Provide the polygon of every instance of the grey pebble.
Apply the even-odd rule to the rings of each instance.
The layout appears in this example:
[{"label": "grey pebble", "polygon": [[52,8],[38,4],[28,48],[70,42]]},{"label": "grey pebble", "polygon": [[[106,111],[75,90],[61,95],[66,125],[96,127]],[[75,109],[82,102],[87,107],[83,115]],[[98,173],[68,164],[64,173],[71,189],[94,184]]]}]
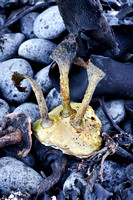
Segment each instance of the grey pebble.
[{"label": "grey pebble", "polygon": [[20,19],[20,27],[21,31],[25,36],[27,39],[35,38],[36,37],[33,31],[33,25],[36,18],[39,14],[36,12],[32,12],[26,15]]},{"label": "grey pebble", "polygon": [[28,75],[29,76],[33,77],[33,71],[30,65],[26,60],[17,58],[16,59],[14,58],[0,63],[0,87],[3,97],[7,100],[11,102],[16,102],[21,103],[25,101],[29,96],[31,91],[31,89],[30,85],[27,80],[23,80],[21,86],[23,87],[27,87],[27,91],[29,91],[25,93],[23,92],[19,92],[17,88],[14,85],[12,80],[11,80],[13,73],[17,71],[17,72]]},{"label": "grey pebble", "polygon": [[27,102],[23,103],[14,110],[13,112],[23,112],[29,115],[31,119],[31,124],[35,121],[41,118],[40,114],[39,107],[37,104],[30,102]]},{"label": "grey pebble", "polygon": [[14,158],[10,157],[3,157],[1,158],[0,159],[0,188],[2,195],[9,195],[11,190],[25,192],[23,193],[27,192],[31,193],[40,183],[43,179],[36,171],[26,165],[22,162]]},{"label": "grey pebble", "polygon": [[19,56],[21,56],[27,59],[44,64],[51,64],[49,63],[53,61],[52,60],[49,56],[54,50],[56,48],[56,44],[55,44],[52,42],[45,39],[41,39],[35,38],[34,39],[30,39],[22,43],[19,48],[18,52]]},{"label": "grey pebble", "polygon": [[[127,180],[127,175],[126,177],[125,172],[126,166],[123,164],[119,164],[111,161],[105,160],[104,164],[103,173],[103,180],[104,180],[101,185],[106,189],[111,192],[114,192],[115,189],[117,185],[118,185],[123,182]],[[99,176],[99,183],[101,183],[101,180]],[[98,167],[99,170],[101,166],[101,163]]]},{"label": "grey pebble", "polygon": [[83,175],[79,173],[73,172],[69,175],[69,176],[64,183],[63,187],[63,191],[65,195],[66,199],[67,198],[69,197],[67,193],[70,191],[74,190],[77,191],[78,194],[80,194],[80,192],[79,188],[76,187],[76,183],[78,179],[82,184],[83,186],[87,185],[86,181],[84,179]]},{"label": "grey pebble", "polygon": [[24,41],[25,37],[23,34],[19,33],[6,33],[8,34],[3,34],[0,39],[0,62],[4,61],[11,58],[16,55],[17,52],[19,47],[23,41]]},{"label": "grey pebble", "polygon": [[42,69],[38,72],[37,73],[34,77],[34,80],[37,82],[41,89],[44,95],[48,93],[53,87],[52,83],[49,77],[49,72],[50,66],[51,65],[47,66]]},{"label": "grey pebble", "polygon": [[[113,118],[114,122],[118,123],[122,121],[125,117],[125,110],[123,100],[113,100],[106,102],[106,105],[108,110],[111,117]],[[106,132],[110,130],[112,127],[110,123],[103,112],[101,107],[99,107],[95,110],[97,111],[95,112],[97,116],[98,116],[101,121],[102,125],[102,129],[101,130],[102,132]]]},{"label": "grey pebble", "polygon": [[46,97],[46,101],[49,111],[53,110],[53,109],[62,103],[62,101],[60,93],[54,88],[48,93],[48,95]]},{"label": "grey pebble", "polygon": [[59,36],[65,30],[65,26],[62,17],[60,15],[58,8],[58,6],[52,6],[41,13],[36,19],[33,27],[34,33],[38,38],[53,39]]},{"label": "grey pebble", "polygon": [[2,99],[0,99],[0,126],[3,119],[6,115],[10,113],[10,108],[7,102]]}]

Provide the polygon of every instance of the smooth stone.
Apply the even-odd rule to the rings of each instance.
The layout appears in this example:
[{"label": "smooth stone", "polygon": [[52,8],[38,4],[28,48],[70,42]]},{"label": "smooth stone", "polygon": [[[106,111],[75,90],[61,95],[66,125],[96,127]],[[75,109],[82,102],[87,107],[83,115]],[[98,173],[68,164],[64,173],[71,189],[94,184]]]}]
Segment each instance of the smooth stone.
[{"label": "smooth stone", "polygon": [[17,52],[19,47],[23,41],[24,41],[25,37],[23,34],[19,33],[6,33],[8,34],[4,34],[1,36],[0,43],[0,62],[6,61],[6,60],[11,58],[16,55]]},{"label": "smooth stone", "polygon": [[54,109],[56,107],[62,103],[62,101],[60,93],[54,88],[48,93],[47,97],[46,95],[46,100],[47,106],[49,110],[50,111]]},{"label": "smooth stone", "polygon": [[[103,173],[103,180],[104,180],[101,184],[101,180],[99,176],[99,182],[104,188],[110,192],[114,192],[115,189],[117,185],[118,185],[123,182],[127,180],[127,178],[125,172],[125,166],[124,164],[120,164],[110,161],[105,160],[104,164]],[[100,166],[99,164],[98,169],[100,169],[101,165]]]},{"label": "smooth stone", "polygon": [[44,64],[51,64],[49,63],[53,61],[52,60],[49,56],[54,50],[56,48],[56,44],[55,44],[52,42],[48,40],[44,39],[33,38],[35,39],[30,39],[22,43],[19,48],[18,52],[19,56],[21,56],[27,59]]},{"label": "smooth stone", "polygon": [[36,18],[39,14],[36,12],[32,12],[26,15],[20,19],[20,27],[21,31],[25,36],[27,39],[36,38],[36,37],[33,31],[33,25]]},{"label": "smooth stone", "polygon": [[[106,102],[106,106],[110,115],[115,123],[118,123],[122,121],[123,119],[124,121],[125,115],[125,110],[123,100],[113,100]],[[101,132],[105,132],[109,131],[112,127],[110,123],[103,112],[101,107],[98,107],[95,112],[99,119],[101,120],[102,126]]]},{"label": "smooth stone", "polygon": [[36,74],[34,77],[34,80],[37,82],[41,89],[44,95],[48,93],[53,87],[52,83],[49,77],[49,72],[50,66],[51,65],[47,66],[42,69],[38,72]]},{"label": "smooth stone", "polygon": [[11,102],[16,102],[21,103],[25,101],[29,96],[31,92],[31,88],[29,83],[27,80],[23,80],[21,86],[23,87],[27,87],[27,91],[29,91],[25,93],[23,92],[19,92],[17,88],[14,85],[12,80],[11,79],[14,72],[17,72],[28,75],[28,76],[33,77],[33,71],[30,65],[26,60],[17,58],[14,58],[0,63],[0,87],[3,97],[7,100]]},{"label": "smooth stone", "polygon": [[9,195],[11,191],[11,190],[25,192],[32,193],[35,188],[43,181],[43,178],[33,169],[29,167],[22,162],[14,158],[10,157],[3,157],[1,158],[0,159],[0,188],[2,195]]},{"label": "smooth stone", "polygon": [[59,6],[52,6],[41,13],[36,19],[34,23],[33,30],[34,30],[34,34],[39,38],[52,39],[56,38],[66,29],[62,18],[59,12],[58,7]]},{"label": "smooth stone", "polygon": [[31,120],[31,124],[37,120],[41,118],[40,113],[39,106],[37,104],[30,102],[27,102],[23,103],[14,110],[13,112],[23,112],[30,116]]},{"label": "smooth stone", "polygon": [[3,119],[6,115],[10,113],[10,108],[7,102],[2,99],[0,99],[0,126]]}]

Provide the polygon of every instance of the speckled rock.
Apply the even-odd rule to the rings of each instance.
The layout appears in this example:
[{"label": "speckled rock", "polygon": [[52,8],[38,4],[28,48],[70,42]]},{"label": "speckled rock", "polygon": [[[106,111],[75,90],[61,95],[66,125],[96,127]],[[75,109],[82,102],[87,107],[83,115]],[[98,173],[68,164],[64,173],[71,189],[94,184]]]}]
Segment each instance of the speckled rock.
[{"label": "speckled rock", "polygon": [[53,86],[48,74],[49,74],[50,65],[48,66],[47,66],[41,70],[34,76],[34,80],[37,82],[41,89],[44,95],[48,93],[53,87]]},{"label": "speckled rock", "polygon": [[[108,108],[109,113],[113,119],[114,121],[114,122],[118,123],[122,121],[125,117],[125,110],[123,100],[114,100],[112,101],[106,102],[107,110]],[[100,131],[104,132],[108,131],[112,127],[110,123],[104,114],[101,107],[100,106],[97,110],[96,108],[96,115],[98,116],[102,123],[102,130]]]},{"label": "speckled rock", "polygon": [[[116,186],[123,182],[127,180],[127,175],[126,177],[125,172],[126,166],[123,164],[119,164],[111,161],[107,161],[107,159],[104,163],[103,176],[103,180],[104,180],[102,184],[101,185],[106,189],[111,192],[113,192],[115,190]],[[99,183],[101,183],[101,180],[99,176]],[[99,165],[98,167],[100,170],[101,165]]]},{"label": "speckled rock", "polygon": [[56,44],[55,44],[52,42],[45,39],[40,39],[36,38],[34,39],[30,39],[21,44],[18,51],[19,56],[21,56],[27,59],[44,64],[51,64],[49,63],[53,61],[52,60],[49,56],[54,50],[56,48]]},{"label": "speckled rock", "polygon": [[1,123],[4,117],[8,114],[9,114],[10,110],[10,108],[7,102],[2,99],[0,99],[0,126],[1,124]]},{"label": "speckled rock", "polygon": [[26,15],[20,19],[20,27],[21,31],[25,36],[27,39],[35,38],[36,37],[33,31],[33,25],[36,18],[39,14],[36,12],[32,12]]},{"label": "speckled rock", "polygon": [[49,111],[53,110],[54,108],[62,103],[62,101],[60,93],[54,88],[48,93],[48,95],[46,97],[46,101]]},{"label": "speckled rock", "polygon": [[14,72],[16,71],[20,73],[25,74],[29,76],[33,77],[33,71],[30,65],[27,61],[23,59],[18,59],[18,58],[16,59],[11,59],[0,63],[0,87],[2,94],[6,100],[10,101],[11,102],[16,102],[21,103],[25,101],[29,96],[31,91],[31,89],[30,85],[27,80],[23,80],[21,86],[23,87],[27,87],[28,92],[27,93],[19,92],[17,88],[15,87],[11,78]]},{"label": "speckled rock", "polygon": [[24,41],[25,37],[23,34],[19,33],[7,33],[9,34],[5,34],[1,36],[0,41],[0,62],[4,61],[11,58],[16,55],[17,52],[19,47],[23,41]]},{"label": "speckled rock", "polygon": [[2,195],[7,195],[9,194],[11,190],[25,192],[29,192],[29,193],[33,192],[33,189],[38,186],[43,179],[36,171],[26,165],[22,162],[14,158],[10,157],[2,157],[4,158],[0,158],[0,188]]},{"label": "speckled rock", "polygon": [[25,103],[24,103],[17,107],[13,112],[23,112],[29,115],[31,119],[31,123],[32,123],[37,120],[41,118],[39,108],[40,107],[36,104],[31,102],[27,102]]},{"label": "speckled rock", "polygon": [[34,23],[34,25],[33,29],[35,34],[38,38],[53,39],[57,37],[65,30],[65,26],[61,16],[60,15],[59,11],[57,6],[52,6],[41,13],[36,19]]}]

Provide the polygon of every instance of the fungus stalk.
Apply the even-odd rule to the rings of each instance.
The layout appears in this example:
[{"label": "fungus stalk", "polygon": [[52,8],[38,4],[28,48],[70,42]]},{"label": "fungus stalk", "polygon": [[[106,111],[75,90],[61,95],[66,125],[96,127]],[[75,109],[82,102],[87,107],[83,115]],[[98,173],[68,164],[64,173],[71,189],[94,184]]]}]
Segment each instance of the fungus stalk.
[{"label": "fungus stalk", "polygon": [[73,40],[67,40],[67,39],[62,42],[62,43],[58,45],[54,52],[52,53],[50,57],[57,62],[59,68],[60,76],[60,93],[62,98],[62,102],[63,110],[61,114],[63,117],[67,117],[71,115],[74,111],[71,107],[70,103],[69,86],[69,78],[68,80],[69,69],[70,69],[73,57],[76,55],[76,42]]},{"label": "fungus stalk", "polygon": [[48,127],[52,125],[52,121],[49,117],[48,114],[48,110],[45,99],[44,98],[42,91],[37,83],[30,77],[26,75],[20,74],[16,72],[15,72],[12,77],[13,82],[14,80],[14,84],[18,89],[19,91],[23,92],[27,92],[25,87],[20,87],[20,83],[23,79],[27,79],[29,82],[34,92],[38,103],[41,116],[42,121],[42,125],[44,128]]},{"label": "fungus stalk", "polygon": [[22,134],[20,130],[18,129],[14,130],[10,130],[12,131],[8,134],[3,132],[0,133],[1,134],[4,136],[0,137],[0,148],[4,147],[9,145],[20,144],[22,140]]},{"label": "fungus stalk", "polygon": [[87,69],[88,79],[89,82],[88,87],[87,89],[83,100],[82,103],[77,112],[72,120],[72,125],[76,128],[80,127],[79,128],[83,127],[83,119],[88,107],[90,102],[92,98],[92,96],[98,83],[104,78],[106,74],[100,69],[93,64],[94,63],[88,62],[90,63],[85,63],[84,61],[79,58],[79,61],[78,59],[74,62],[77,62],[77,64],[81,65]]}]

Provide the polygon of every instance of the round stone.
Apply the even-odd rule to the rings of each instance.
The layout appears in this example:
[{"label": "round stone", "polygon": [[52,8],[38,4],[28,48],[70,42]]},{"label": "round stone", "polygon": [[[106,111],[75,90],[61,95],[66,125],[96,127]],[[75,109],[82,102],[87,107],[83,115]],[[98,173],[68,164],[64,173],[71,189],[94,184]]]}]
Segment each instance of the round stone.
[{"label": "round stone", "polygon": [[25,101],[29,96],[31,92],[31,88],[29,83],[27,80],[23,80],[21,86],[23,87],[27,87],[27,91],[29,91],[25,93],[23,92],[19,92],[17,88],[14,85],[12,80],[11,79],[14,72],[19,72],[19,73],[27,75],[33,77],[33,71],[30,65],[26,60],[17,58],[17,59],[14,58],[0,63],[0,87],[3,97],[7,100],[11,102],[16,102],[21,103]]},{"label": "round stone", "polygon": [[34,33],[38,38],[53,39],[59,36],[65,30],[65,26],[62,18],[59,12],[58,7],[59,6],[52,6],[41,13],[36,19],[34,23],[34,28],[33,26]]},{"label": "round stone", "polygon": [[35,121],[41,118],[39,108],[40,107],[36,104],[31,102],[28,102],[24,103],[17,107],[13,112],[23,112],[29,115],[31,119],[31,124]]},{"label": "round stone", "polygon": [[4,117],[8,114],[9,114],[10,110],[10,108],[7,102],[2,99],[0,99],[0,126],[1,124],[1,123]]},{"label": "round stone", "polygon": [[36,37],[33,31],[33,25],[36,18],[39,14],[36,12],[32,12],[28,14],[21,18],[20,23],[21,32],[25,35],[27,39],[35,38]]},{"label": "round stone", "polygon": [[34,80],[37,82],[41,89],[44,95],[48,93],[53,87],[52,83],[49,77],[49,73],[50,65],[45,67],[41,70],[34,76]]},{"label": "round stone", "polygon": [[43,181],[43,178],[33,169],[29,167],[22,162],[14,158],[10,157],[3,157],[1,158],[0,159],[0,190],[3,196],[4,195],[9,195],[11,191],[11,190],[16,191],[20,191],[26,193],[24,192],[32,193],[35,188]]},{"label": "round stone", "polygon": [[36,38],[34,39],[30,39],[21,44],[21,46],[19,48],[18,52],[19,56],[21,56],[27,59],[44,64],[50,64],[51,61],[52,63],[52,59],[49,56],[54,50],[56,48],[56,44],[55,44],[52,42],[45,39],[40,39]]},{"label": "round stone", "polygon": [[1,36],[0,43],[0,62],[4,61],[11,58],[16,55],[17,52],[19,47],[23,41],[24,41],[25,37],[23,34],[19,33],[7,33],[9,34],[4,34]]}]

